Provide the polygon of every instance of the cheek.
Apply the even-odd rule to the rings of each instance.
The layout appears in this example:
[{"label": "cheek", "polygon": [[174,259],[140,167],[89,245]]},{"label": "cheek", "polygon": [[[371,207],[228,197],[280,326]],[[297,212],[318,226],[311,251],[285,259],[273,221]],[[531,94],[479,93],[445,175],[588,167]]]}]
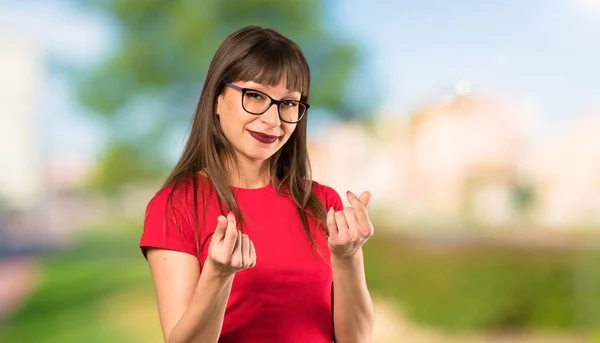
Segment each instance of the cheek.
[{"label": "cheek", "polygon": [[284,143],[289,139],[295,130],[297,125],[293,124],[289,124],[285,123],[286,124],[282,124],[282,126],[284,133]]},{"label": "cheek", "polygon": [[[229,108],[224,108],[223,113],[220,114],[221,120],[220,118],[221,125],[225,133],[229,135],[238,135],[245,131],[246,125],[257,119],[256,116],[251,115],[244,111],[240,111],[235,108],[227,107]],[[233,138],[232,136],[227,138]]]},{"label": "cheek", "polygon": [[283,123],[282,125],[283,131],[285,135],[286,139],[289,138],[296,129],[297,124],[291,124]]}]

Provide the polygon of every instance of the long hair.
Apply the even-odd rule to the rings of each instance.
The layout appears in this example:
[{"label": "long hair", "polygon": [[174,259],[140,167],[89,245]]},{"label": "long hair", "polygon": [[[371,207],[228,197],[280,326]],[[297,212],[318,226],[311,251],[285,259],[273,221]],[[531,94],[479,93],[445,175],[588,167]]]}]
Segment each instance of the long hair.
[{"label": "long hair", "polygon": [[[199,249],[198,190],[197,173],[204,170],[209,176],[217,196],[222,213],[232,210],[243,228],[244,218],[229,187],[229,179],[221,158],[235,162],[234,149],[226,138],[219,123],[216,108],[218,96],[223,92],[225,83],[235,81],[251,81],[270,86],[276,86],[284,76],[288,90],[301,92],[301,101],[309,102],[310,72],[306,58],[297,44],[272,29],[248,26],[230,34],[219,47],[209,67],[202,91],[197,105],[189,137],[179,160],[162,187],[173,186],[169,197],[171,199],[177,185],[190,176],[193,183],[193,207],[197,249]],[[273,187],[278,192],[292,197],[305,232],[313,247],[320,251],[317,246],[314,235],[309,228],[309,220],[314,220],[318,228],[326,234],[325,223],[326,212],[324,206],[312,191],[311,170],[306,141],[308,112],[297,125],[287,142],[267,161]],[[202,198],[205,199],[205,192],[200,191]]]}]

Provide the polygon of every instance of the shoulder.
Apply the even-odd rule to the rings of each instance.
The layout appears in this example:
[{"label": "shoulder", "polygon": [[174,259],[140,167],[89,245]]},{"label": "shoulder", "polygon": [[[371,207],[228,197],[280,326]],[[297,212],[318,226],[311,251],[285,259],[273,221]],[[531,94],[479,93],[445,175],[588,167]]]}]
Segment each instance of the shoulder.
[{"label": "shoulder", "polygon": [[312,181],[312,191],[319,199],[323,204],[326,210],[333,206],[336,211],[343,207],[343,203],[341,198],[339,194],[336,190],[329,186],[320,183],[316,181]]},{"label": "shoulder", "polygon": [[153,226],[154,224],[163,223],[164,221],[177,222],[176,217],[183,212],[185,201],[188,185],[185,183],[178,182],[173,184],[168,185],[161,188],[151,197],[147,203],[145,211],[145,226],[148,227],[149,225]]},{"label": "shoulder", "polygon": [[[194,199],[194,194],[197,194],[198,187],[203,187],[197,183],[194,185],[191,175],[171,184],[162,187],[148,200],[145,210],[145,225],[150,227],[155,226],[164,225],[164,223],[171,224],[178,227],[191,225],[193,222],[193,213],[195,212]],[[197,204],[202,202],[202,198],[196,198]]]},{"label": "shoulder", "polygon": [[[201,185],[195,185],[191,177],[187,177],[177,182],[160,188],[150,199],[146,207],[143,229],[140,245],[144,254],[146,253],[146,248],[150,247],[185,252],[193,255],[197,255],[198,247],[196,243],[195,218],[194,197],[197,187],[201,187]],[[198,203],[202,200],[198,198]]]},{"label": "shoulder", "polygon": [[193,176],[189,176],[161,188],[151,197],[147,204],[146,211],[146,215],[150,211],[162,210],[166,206],[181,210],[193,203],[193,198],[198,189],[211,189],[210,184],[203,178],[196,178],[196,183],[194,184]]},{"label": "shoulder", "polygon": [[319,198],[324,197],[339,196],[336,190],[329,186],[313,180],[314,181],[311,181],[312,186],[312,190]]}]

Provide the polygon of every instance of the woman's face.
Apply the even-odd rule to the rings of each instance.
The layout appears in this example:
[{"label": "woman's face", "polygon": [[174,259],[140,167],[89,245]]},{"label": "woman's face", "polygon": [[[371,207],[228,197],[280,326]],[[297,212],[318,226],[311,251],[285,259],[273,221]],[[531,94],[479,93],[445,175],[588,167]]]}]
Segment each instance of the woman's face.
[{"label": "woman's face", "polygon": [[[278,106],[274,104],[265,112],[260,115],[251,114],[242,107],[242,92],[234,87],[247,88],[264,93],[277,100],[300,100],[301,96],[300,92],[286,90],[286,81],[283,77],[279,84],[273,87],[265,86],[252,81],[242,82],[232,82],[233,87],[227,86],[218,98],[217,111],[222,129],[227,139],[233,146],[238,158],[260,162],[267,160],[285,144],[295,129],[297,124],[282,122],[278,113]],[[244,103],[247,109],[253,111],[251,107],[253,103],[268,101],[258,93],[246,92]]]}]

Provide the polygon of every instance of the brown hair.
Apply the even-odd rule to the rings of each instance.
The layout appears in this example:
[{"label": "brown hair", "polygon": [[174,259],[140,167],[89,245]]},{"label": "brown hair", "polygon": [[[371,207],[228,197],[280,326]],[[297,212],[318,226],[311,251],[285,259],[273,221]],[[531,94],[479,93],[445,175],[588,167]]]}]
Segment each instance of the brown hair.
[{"label": "brown hair", "polygon": [[[310,70],[305,57],[298,45],[274,30],[255,26],[249,26],[232,33],[222,42],[211,62],[196,110],[189,138],[178,162],[163,186],[173,185],[170,195],[171,199],[177,184],[191,175],[194,189],[193,202],[197,249],[200,249],[198,242],[199,225],[197,216],[198,212],[197,192],[198,188],[196,173],[203,170],[208,174],[215,190],[223,213],[223,205],[227,211],[232,211],[243,228],[244,219],[230,188],[226,170],[222,164],[221,156],[230,161],[235,161],[233,148],[226,138],[219,124],[216,110],[217,98],[223,91],[225,82],[242,81],[253,81],[264,85],[275,86],[285,77],[288,90],[301,92],[301,101],[308,102],[310,83]],[[273,187],[280,193],[289,195],[293,198],[305,232],[313,247],[317,248],[314,236],[309,227],[309,219],[314,220],[324,233],[326,212],[323,205],[312,191],[311,171],[306,142],[307,120],[308,114],[306,114],[283,147],[267,161]],[[201,192],[204,200],[206,194]]]}]

